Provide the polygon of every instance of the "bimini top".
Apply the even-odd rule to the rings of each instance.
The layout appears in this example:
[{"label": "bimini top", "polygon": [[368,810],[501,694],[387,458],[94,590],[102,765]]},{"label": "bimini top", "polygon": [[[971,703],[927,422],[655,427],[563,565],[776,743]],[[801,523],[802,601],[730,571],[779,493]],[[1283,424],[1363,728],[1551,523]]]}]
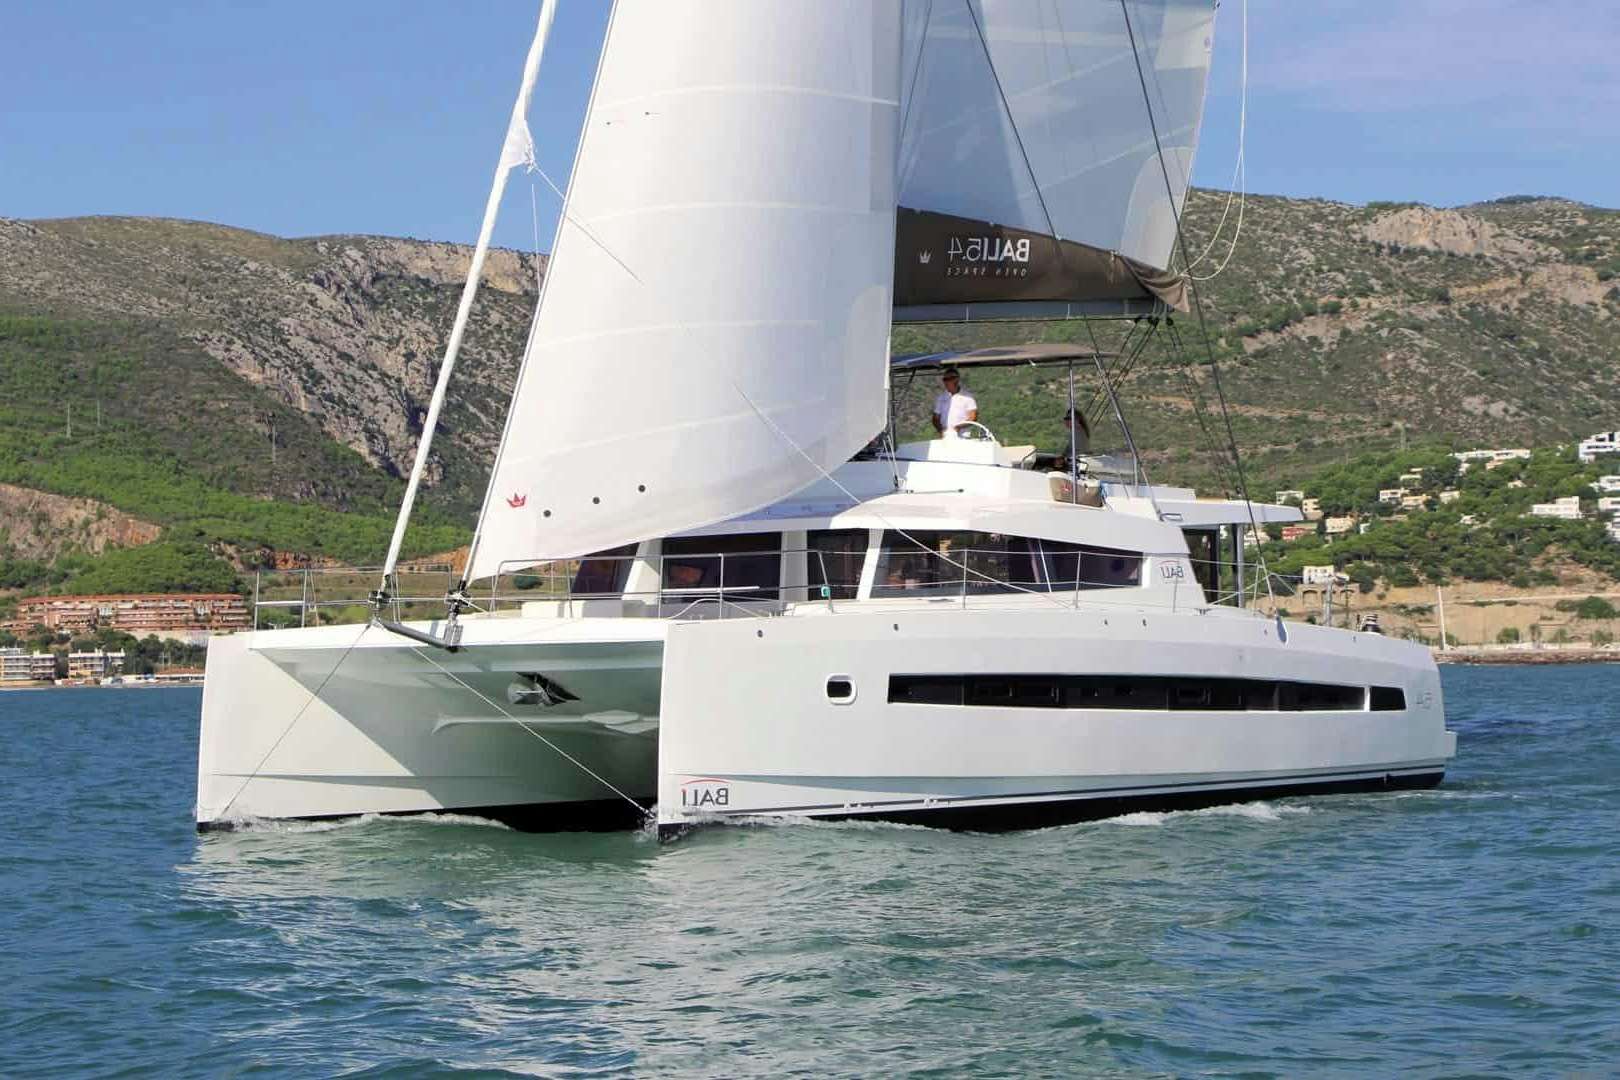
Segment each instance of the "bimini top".
[{"label": "bimini top", "polygon": [[929,373],[951,367],[1037,367],[1064,366],[1078,362],[1093,363],[1098,357],[1107,359],[1117,355],[1078,345],[1038,343],[1018,346],[985,348],[975,350],[894,356],[890,361],[892,372]]}]

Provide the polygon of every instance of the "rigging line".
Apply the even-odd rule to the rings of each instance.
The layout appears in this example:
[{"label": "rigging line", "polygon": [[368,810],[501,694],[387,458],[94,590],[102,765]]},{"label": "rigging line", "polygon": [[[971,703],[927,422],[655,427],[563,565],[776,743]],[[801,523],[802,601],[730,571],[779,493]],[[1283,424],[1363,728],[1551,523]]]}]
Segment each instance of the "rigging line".
[{"label": "rigging line", "polygon": [[[1150,334],[1144,334],[1137,340],[1133,350],[1132,341],[1144,320],[1136,320],[1129,328],[1117,351],[1114,364],[1108,367],[1109,379],[1114,379],[1119,385],[1123,385],[1123,378],[1128,374],[1150,338]],[[1105,392],[1103,388],[1098,388],[1093,395],[1093,402],[1099,402]]]},{"label": "rigging line", "polygon": [[1229,497],[1236,492],[1228,467],[1225,450],[1220,447],[1216,437],[1209,425],[1202,391],[1191,371],[1191,358],[1183,347],[1178,329],[1171,322],[1168,327],[1173,350],[1178,362],[1177,367],[1205,442],[1205,447],[1215,468],[1217,477],[1223,488],[1223,492]]},{"label": "rigging line", "polygon": [[281,744],[350,656],[372,624],[368,622],[361,626],[360,632],[339,657],[336,663],[312,692],[278,737],[242,782],[218,816],[224,819],[249,784],[257,777],[270,757]]},{"label": "rigging line", "polygon": [[560,190],[543,169],[537,165],[532,168],[562,202],[560,215],[565,223],[574,225],[578,229],[634,280],[645,287],[645,283],[626,263],[610,250],[602,240],[569,211],[566,195]]},{"label": "rigging line", "polygon": [[1088,321],[1086,325],[1093,341],[1093,355],[1098,372],[1107,390],[1113,413],[1121,428],[1133,461],[1133,481],[1139,479],[1157,520],[1164,521],[1163,513],[1157,502],[1153,489],[1122,408],[1116,390],[1103,365],[1095,334]]},{"label": "rigging line", "polygon": [[[1205,349],[1210,361],[1212,376],[1236,470],[1241,495],[1255,536],[1260,534],[1252,500],[1249,495],[1246,478],[1220,376],[1218,363],[1208,329],[1200,292],[1195,278],[1187,274],[1189,288]],[[1127,0],[1119,0],[1134,58],[1163,177],[1176,234],[1176,242],[1186,260],[1186,247],[1180,212],[1175,203],[1174,192],[1165,161],[1139,50],[1137,46]],[[1270,588],[1270,579],[1262,552],[1257,549],[1260,569],[1266,576],[1268,593],[1275,607],[1275,597]]]},{"label": "rigging line", "polygon": [[516,723],[527,732],[616,795],[633,806],[644,820],[651,820],[653,815],[649,810],[609,781],[532,728],[526,721],[513,715],[480,691],[440,664],[423,649],[413,649],[419,656],[463,688],[470,692],[507,719]]},{"label": "rigging line", "polygon": [[[897,153],[904,142],[915,97],[917,87],[924,64],[927,47],[928,33],[931,23],[933,8],[933,0],[928,0],[928,5],[925,12],[922,29],[919,38],[917,59],[905,97],[905,103],[897,143]],[[902,35],[904,31],[904,20],[902,14]]]},{"label": "rigging line", "polygon": [[[1246,205],[1246,133],[1249,37],[1248,22],[1248,0],[1243,0],[1241,20],[1242,30],[1239,131],[1238,136],[1238,153],[1234,168],[1233,185],[1237,188],[1239,212],[1230,247],[1224,259],[1211,273],[1197,279],[1201,281],[1211,281],[1224,270],[1234,256],[1241,233]],[[1191,277],[1193,268],[1203,261],[1214,249],[1232,205],[1232,190],[1229,191],[1220,221],[1211,236],[1209,244],[1199,258],[1186,266],[1185,271]]]},{"label": "rigging line", "polygon": [[987,39],[972,0],[963,1],[973,23],[1005,113],[1030,179],[1043,215],[1046,220],[1053,244],[1060,261],[1063,254],[1060,238],[1026,147],[1006,95]]},{"label": "rigging line", "polygon": [[[946,554],[926,545],[905,530],[896,526],[883,515],[868,508],[869,512],[888,530],[896,533],[926,554],[962,571],[964,582],[970,574],[994,584],[1007,586],[1015,591],[1043,597],[1061,609],[1070,610],[1069,606],[1047,592],[1024,588],[1009,581],[1003,581],[970,567],[964,562],[958,562]],[[790,448],[811,464],[821,476],[857,505],[864,502],[810,456],[765,413],[740,386],[733,382],[733,386],[759,419]]]},{"label": "rigging line", "polygon": [[530,183],[531,193],[531,218],[533,230],[533,251],[537,293],[543,281],[544,273],[542,262],[542,254],[540,249],[539,226],[537,202],[537,189],[531,179]]},{"label": "rigging line", "polygon": [[[1148,320],[1149,329],[1137,342],[1133,351],[1129,351],[1130,340],[1138,325],[1134,324],[1121,345],[1120,356],[1114,367],[1108,369],[1108,378],[1114,381],[1117,387],[1123,387],[1130,376],[1134,373],[1139,361],[1152,339],[1157,328],[1156,321]],[[1100,387],[1093,395],[1090,404],[1091,408],[1099,407],[1107,391]]]}]

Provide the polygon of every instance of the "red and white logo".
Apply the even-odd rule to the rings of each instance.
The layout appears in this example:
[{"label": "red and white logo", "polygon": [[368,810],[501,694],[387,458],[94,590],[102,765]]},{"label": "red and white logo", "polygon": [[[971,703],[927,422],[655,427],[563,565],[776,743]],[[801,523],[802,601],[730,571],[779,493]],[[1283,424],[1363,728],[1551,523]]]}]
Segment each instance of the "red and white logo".
[{"label": "red and white logo", "polygon": [[526,495],[515,493],[506,499],[507,505],[512,508],[521,508],[525,506],[527,501]]}]

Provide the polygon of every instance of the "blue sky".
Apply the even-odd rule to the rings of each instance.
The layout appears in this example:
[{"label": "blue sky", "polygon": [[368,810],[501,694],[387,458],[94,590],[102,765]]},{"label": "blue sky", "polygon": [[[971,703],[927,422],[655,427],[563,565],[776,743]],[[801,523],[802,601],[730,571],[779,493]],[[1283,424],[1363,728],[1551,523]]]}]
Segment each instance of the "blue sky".
[{"label": "blue sky", "polygon": [[[538,5],[537,0],[489,0],[461,5],[375,0],[169,0],[135,4],[80,1],[14,5],[6,16],[6,59],[0,77],[0,216],[39,217],[113,213],[195,217],[289,236],[360,231],[469,242],[473,238]],[[1620,5],[1606,0],[1530,4],[1515,0],[1250,0],[1249,190],[1347,200],[1414,199],[1447,206],[1516,193],[1556,194],[1610,206],[1620,205]],[[567,173],[607,9],[607,0],[563,0],[530,120],[542,163],[560,185]],[[1217,60],[1196,174],[1199,184],[1225,187],[1236,155],[1241,0],[1224,0],[1217,28]],[[497,241],[522,248],[534,243],[528,181],[513,183]],[[542,246],[548,243],[557,200],[538,185]]]}]

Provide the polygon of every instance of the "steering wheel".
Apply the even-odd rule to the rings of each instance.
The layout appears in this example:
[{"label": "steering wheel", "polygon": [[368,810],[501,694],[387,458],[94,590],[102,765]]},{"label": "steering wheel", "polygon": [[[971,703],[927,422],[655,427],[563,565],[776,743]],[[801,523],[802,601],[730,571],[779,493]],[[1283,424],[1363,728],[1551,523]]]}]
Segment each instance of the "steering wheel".
[{"label": "steering wheel", "polygon": [[995,436],[986,426],[974,421],[963,421],[954,426],[958,437],[980,441],[987,441],[996,442]]}]

